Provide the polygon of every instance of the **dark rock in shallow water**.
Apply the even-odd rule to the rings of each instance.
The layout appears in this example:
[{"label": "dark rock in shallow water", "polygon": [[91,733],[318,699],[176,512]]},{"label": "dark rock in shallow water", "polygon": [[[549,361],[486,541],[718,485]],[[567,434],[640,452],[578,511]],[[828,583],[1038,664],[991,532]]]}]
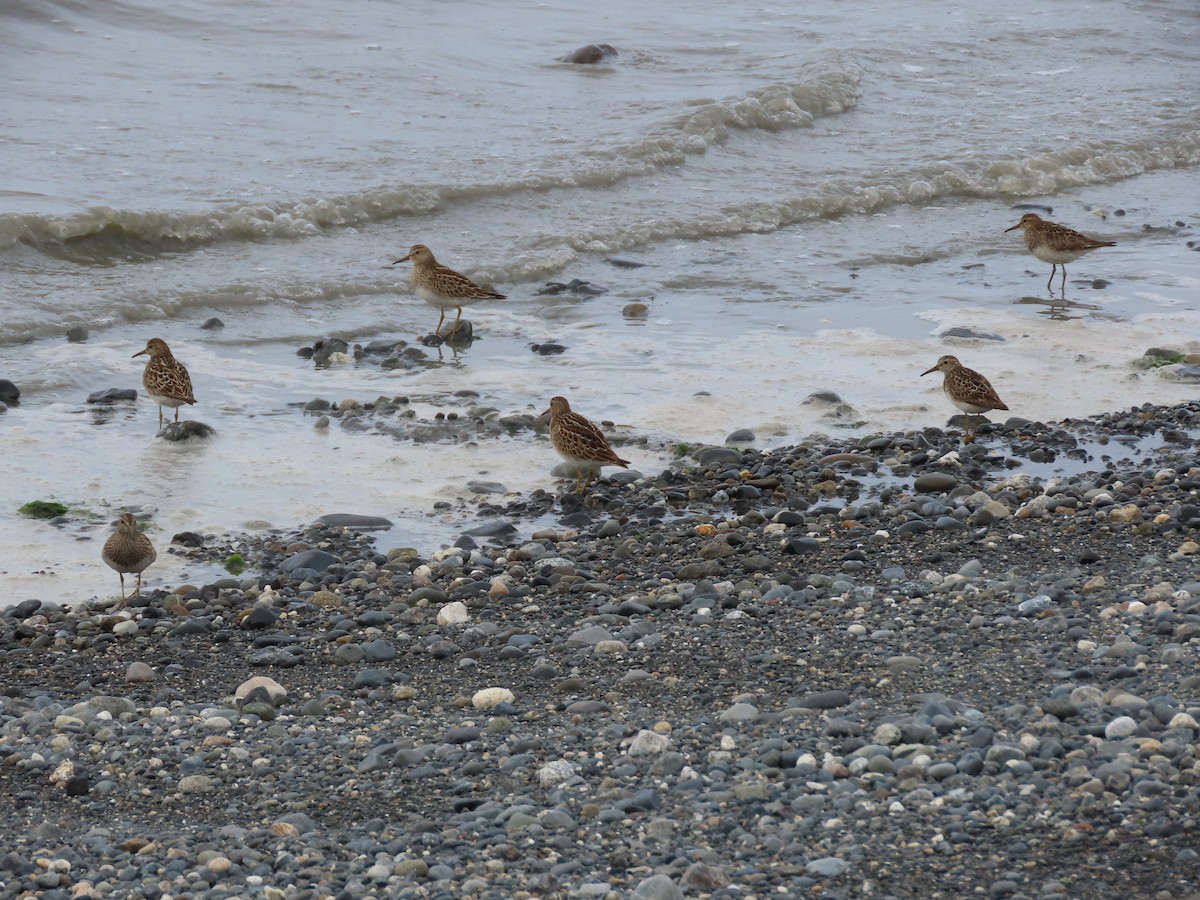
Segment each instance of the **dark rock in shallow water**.
[{"label": "dark rock in shallow water", "polygon": [[320,517],[315,521],[324,525],[341,527],[361,531],[389,530],[395,524],[387,518],[373,516],[349,514],[327,514]]},{"label": "dark rock in shallow water", "polygon": [[1195,383],[1200,382],[1200,365],[1184,364],[1179,364],[1170,367],[1167,373],[1171,376],[1173,380],[1190,383]]},{"label": "dark rock in shallow water", "polygon": [[503,494],[507,492],[507,488],[502,483],[478,480],[471,480],[467,482],[467,488],[474,493],[485,494],[493,493],[496,494]]},{"label": "dark rock in shallow water", "polygon": [[495,521],[483,524],[467,530],[464,534],[470,535],[476,537],[498,537],[511,535],[517,531],[516,526],[509,522],[505,521]]},{"label": "dark rock in shallow water", "polygon": [[19,401],[20,392],[16,385],[7,379],[0,379],[0,401],[12,405],[16,405]]},{"label": "dark rock in shallow water", "polygon": [[84,326],[73,326],[67,330],[66,335],[68,342],[75,343],[79,343],[86,342],[89,337],[89,332]]},{"label": "dark rock in shallow water", "polygon": [[608,289],[593,285],[589,282],[579,279],[572,279],[569,283],[549,282],[535,293],[542,296],[568,293],[580,296],[597,296],[608,292]]},{"label": "dark rock in shallow water", "polygon": [[137,391],[133,389],[126,389],[111,388],[101,391],[94,392],[87,397],[87,404],[111,404],[120,401],[137,400]]},{"label": "dark rock in shallow water", "polygon": [[840,396],[835,392],[827,390],[821,390],[809,394],[804,403],[819,402],[837,404],[842,402]]},{"label": "dark rock in shallow water", "polygon": [[618,268],[631,269],[646,267],[646,263],[615,257],[611,257],[604,260]]},{"label": "dark rock in shallow water", "polygon": [[200,547],[204,545],[205,541],[203,536],[194,532],[181,532],[173,536],[171,543],[191,547]]},{"label": "dark rock in shallow water", "polygon": [[595,64],[612,60],[619,56],[618,52],[612,45],[605,43],[599,44],[588,44],[558,58],[558,61],[575,64]]},{"label": "dark rock in shallow water", "polygon": [[401,351],[407,346],[407,342],[403,340],[386,340],[378,339],[369,342],[362,348],[364,353],[371,355],[386,355],[395,352]]},{"label": "dark rock in shallow water", "polygon": [[948,338],[980,340],[985,340],[999,342],[1003,342],[1007,339],[996,333],[979,331],[968,327],[956,326],[944,330],[937,335],[944,339]]},{"label": "dark rock in shallow water", "polygon": [[208,425],[194,420],[186,420],[179,422],[168,423],[157,435],[168,441],[176,442],[196,438],[207,438],[216,434],[215,429]]},{"label": "dark rock in shallow water", "polygon": [[311,569],[320,573],[339,561],[338,557],[323,550],[312,549],[296,553],[281,562],[278,567],[283,572],[291,572],[299,568]]},{"label": "dark rock in shallow water", "polygon": [[204,322],[201,327],[202,330],[219,330],[224,328],[225,324],[220,318],[212,317]]},{"label": "dark rock in shallow water", "polygon": [[474,340],[473,325],[469,319],[460,319],[455,327],[455,322],[447,317],[447,321],[435,336],[445,343],[456,346],[464,346],[469,344]]},{"label": "dark rock in shallow water", "polygon": [[548,342],[539,344],[535,343],[531,345],[531,350],[535,353],[541,355],[554,355],[564,353],[567,347],[558,343]]},{"label": "dark rock in shallow water", "polygon": [[[346,341],[339,338],[324,338],[315,342],[308,355],[316,365],[321,366],[328,365],[332,357],[336,354],[348,354],[349,346]],[[302,356],[304,351],[298,351]]]}]

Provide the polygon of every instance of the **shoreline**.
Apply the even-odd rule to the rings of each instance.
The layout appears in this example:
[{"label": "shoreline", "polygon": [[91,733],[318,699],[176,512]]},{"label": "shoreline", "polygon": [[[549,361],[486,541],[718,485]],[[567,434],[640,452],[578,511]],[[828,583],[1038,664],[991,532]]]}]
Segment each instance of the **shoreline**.
[{"label": "shoreline", "polygon": [[[0,786],[15,819],[0,879],[6,889],[95,896],[153,891],[201,896],[765,897],[821,891],[833,896],[1176,896],[1192,882],[1200,817],[1200,629],[1198,401],[1057,423],[1008,422],[983,427],[979,444],[962,447],[956,429],[820,439],[770,451],[707,447],[657,476],[606,478],[586,501],[542,489],[509,503],[479,503],[480,525],[501,529],[559,512],[554,525],[506,547],[480,534],[428,555],[400,548],[380,554],[365,535],[327,526],[205,543],[187,555],[219,562],[236,543],[251,568],[181,596],[152,591],[123,612],[25,603],[0,614]],[[1058,457],[1080,471],[1044,479],[1035,473]]]}]

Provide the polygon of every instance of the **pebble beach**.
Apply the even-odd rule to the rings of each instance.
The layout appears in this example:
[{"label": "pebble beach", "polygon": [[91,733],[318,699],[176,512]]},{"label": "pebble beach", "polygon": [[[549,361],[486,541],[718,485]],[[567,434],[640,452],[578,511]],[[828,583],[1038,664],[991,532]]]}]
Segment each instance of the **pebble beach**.
[{"label": "pebble beach", "polygon": [[299,530],[240,535],[180,534],[161,552],[219,565],[237,551],[247,569],[209,583],[148,588],[125,608],[26,601],[0,615],[0,793],[10,835],[0,865],[0,894],[17,897],[519,898],[1016,897],[1189,897],[1195,891],[1200,819],[1200,505],[1199,402],[1044,424],[1014,417],[982,427],[977,444],[962,445],[958,428],[810,439],[787,447],[681,445],[675,462],[658,472],[615,472],[583,498],[550,490],[476,500],[478,523],[443,550],[377,549],[371,517],[330,519]]}]

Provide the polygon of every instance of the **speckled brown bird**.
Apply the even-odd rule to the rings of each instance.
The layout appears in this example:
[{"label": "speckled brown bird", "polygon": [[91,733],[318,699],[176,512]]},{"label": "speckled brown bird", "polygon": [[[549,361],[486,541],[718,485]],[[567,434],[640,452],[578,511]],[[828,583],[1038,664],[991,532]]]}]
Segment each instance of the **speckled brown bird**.
[{"label": "speckled brown bird", "polygon": [[463,307],[487,299],[506,299],[505,295],[481,287],[462,274],[437,262],[429,248],[421,243],[412,246],[408,254],[396,261],[393,266],[408,261],[412,261],[411,281],[415,294],[441,310],[441,314],[434,333],[440,333],[447,308],[457,308],[457,315],[449,334],[452,338],[457,331],[461,320]]},{"label": "speckled brown bird", "polygon": [[167,344],[161,338],[151,338],[145,348],[132,356],[150,355],[150,359],[147,364],[143,376],[143,384],[147,394],[159,405],[159,429],[163,424],[163,406],[175,408],[175,422],[179,422],[179,407],[185,404],[196,404],[192,384],[188,371],[173,355]]},{"label": "speckled brown bird", "polygon": [[1096,240],[1062,225],[1050,222],[1033,213],[1025,213],[1017,224],[1005,230],[1007,232],[1018,229],[1022,229],[1027,247],[1040,261],[1052,263],[1052,272],[1047,284],[1048,290],[1052,290],[1052,281],[1058,265],[1062,265],[1062,280],[1061,289],[1065,296],[1066,263],[1074,261],[1087,252],[1103,247],[1116,246],[1116,242]]},{"label": "speckled brown bird", "polygon": [[992,410],[1008,410],[986,378],[974,370],[964,367],[954,355],[943,355],[934,366],[922,373],[922,376],[937,371],[944,372],[943,389],[948,399],[965,413],[964,443],[971,443],[974,437],[974,431],[971,426],[971,414],[980,414]]},{"label": "speckled brown bird", "polygon": [[131,513],[125,513],[120,516],[116,523],[116,529],[104,544],[101,555],[104,562],[119,573],[121,592],[121,602],[119,608],[124,606],[126,602],[124,583],[124,573],[136,573],[137,579],[134,596],[140,595],[142,572],[156,560],[156,552],[149,538],[139,529],[136,517]]},{"label": "speckled brown bird", "polygon": [[585,493],[590,482],[598,476],[603,466],[612,465],[626,468],[631,464],[616,455],[603,434],[596,425],[583,416],[572,411],[567,400],[562,395],[551,398],[549,409],[541,415],[550,415],[550,438],[555,450],[577,469],[575,493]]}]

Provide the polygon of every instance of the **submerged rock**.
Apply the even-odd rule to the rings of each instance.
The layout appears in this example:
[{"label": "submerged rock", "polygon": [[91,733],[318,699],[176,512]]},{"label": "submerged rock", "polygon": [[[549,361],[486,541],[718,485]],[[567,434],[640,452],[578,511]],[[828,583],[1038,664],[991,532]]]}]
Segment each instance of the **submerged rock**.
[{"label": "submerged rock", "polygon": [[387,518],[375,516],[350,514],[327,514],[319,517],[316,521],[322,525],[342,527],[359,531],[375,531],[391,529],[394,523]]},{"label": "submerged rock", "polygon": [[137,391],[133,389],[126,389],[110,388],[100,391],[94,392],[89,395],[86,402],[89,404],[110,404],[122,401],[137,400]]},{"label": "submerged rock", "polygon": [[605,43],[598,44],[588,44],[558,58],[558,61],[574,64],[595,64],[612,60],[618,57],[618,52],[612,45]]},{"label": "submerged rock", "polygon": [[216,434],[215,429],[208,425],[194,420],[186,420],[179,422],[168,423],[157,435],[168,441],[176,442],[196,438],[207,438]]}]

